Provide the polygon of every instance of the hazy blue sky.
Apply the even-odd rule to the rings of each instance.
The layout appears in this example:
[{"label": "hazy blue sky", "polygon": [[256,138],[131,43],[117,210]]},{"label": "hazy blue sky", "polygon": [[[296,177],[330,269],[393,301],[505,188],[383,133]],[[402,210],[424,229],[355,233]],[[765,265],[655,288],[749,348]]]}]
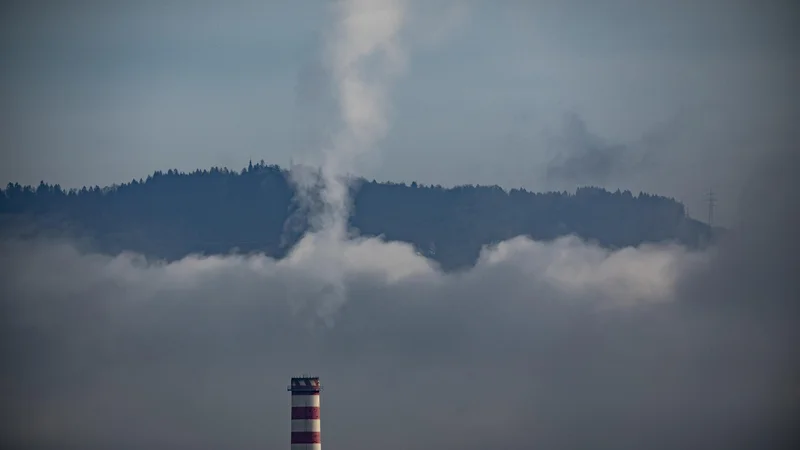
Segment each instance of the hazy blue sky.
[{"label": "hazy blue sky", "polygon": [[[574,189],[579,183],[638,189],[675,196],[686,202],[694,216],[705,217],[703,195],[710,187],[720,192],[719,220],[729,221],[754,156],[797,141],[796,79],[800,73],[797,32],[798,7],[779,1],[479,1],[411,1],[404,40],[409,66],[392,88],[391,131],[363,166],[363,174],[373,178],[444,184],[482,183],[513,187]],[[70,1],[66,2],[5,2],[0,21],[0,117],[0,181],[35,183],[42,179],[69,187],[130,181],[159,169],[190,169],[220,165],[242,168],[250,158],[285,165],[293,155],[318,151],[336,114],[320,50],[329,21],[325,1],[127,2]]]}]

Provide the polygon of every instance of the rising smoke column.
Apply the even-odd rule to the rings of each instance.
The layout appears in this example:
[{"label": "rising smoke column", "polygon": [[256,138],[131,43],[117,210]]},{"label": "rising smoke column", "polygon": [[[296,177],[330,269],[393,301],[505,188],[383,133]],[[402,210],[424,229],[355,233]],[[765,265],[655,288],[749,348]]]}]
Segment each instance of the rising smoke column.
[{"label": "rising smoke column", "polygon": [[345,0],[332,4],[332,10],[335,20],[325,47],[325,59],[331,74],[340,115],[341,127],[335,134],[328,146],[322,149],[322,158],[318,173],[311,173],[305,167],[293,168],[291,176],[297,187],[299,202],[308,210],[311,232],[301,239],[289,256],[289,260],[314,265],[320,284],[302,296],[318,304],[312,305],[324,319],[344,301],[344,273],[340,263],[344,243],[348,236],[348,221],[350,210],[349,180],[359,156],[369,152],[388,131],[387,107],[389,82],[404,68],[404,56],[398,37],[405,19],[406,5],[404,0]]},{"label": "rising smoke column", "polygon": [[324,157],[321,169],[322,183],[321,202],[323,207],[322,226],[338,238],[344,238],[349,210],[349,201],[347,177],[353,170],[358,157],[372,149],[374,144],[385,135],[388,129],[387,112],[387,93],[389,82],[403,65],[403,55],[398,40],[398,34],[404,21],[405,5],[402,0],[347,0],[334,5],[337,21],[332,40],[327,50],[337,93],[343,127],[328,148],[323,151]]}]

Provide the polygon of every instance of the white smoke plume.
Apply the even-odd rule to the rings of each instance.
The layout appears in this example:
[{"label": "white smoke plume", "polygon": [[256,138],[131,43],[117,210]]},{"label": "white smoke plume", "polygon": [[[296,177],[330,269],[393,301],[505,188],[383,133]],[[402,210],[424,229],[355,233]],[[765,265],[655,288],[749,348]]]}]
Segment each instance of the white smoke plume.
[{"label": "white smoke plume", "polygon": [[387,108],[388,104],[387,89],[392,76],[403,66],[404,56],[398,41],[398,36],[404,20],[405,2],[401,0],[346,0],[334,5],[339,19],[329,51],[344,128],[335,137],[331,147],[325,149],[322,170],[323,189],[322,198],[325,207],[326,224],[336,233],[344,238],[348,209],[349,194],[345,177],[354,169],[354,164],[359,155],[371,150],[376,141],[384,136],[388,129]]},{"label": "white smoke plume", "polygon": [[313,232],[323,231],[332,237],[340,240],[346,237],[349,212],[349,177],[355,168],[358,157],[369,151],[388,132],[388,87],[393,78],[404,67],[404,55],[398,39],[405,16],[405,2],[401,0],[345,0],[334,2],[331,7],[335,21],[326,43],[326,60],[336,92],[342,126],[327,146],[322,149],[322,159],[318,175],[301,170],[294,174],[301,190],[300,196],[311,197],[310,191],[320,189],[318,209],[315,212]]},{"label": "white smoke plume", "polygon": [[335,19],[326,44],[326,62],[331,74],[341,117],[341,128],[322,150],[322,160],[318,172],[310,171],[304,165],[293,169],[292,177],[298,188],[298,198],[310,215],[311,230],[293,250],[294,258],[307,258],[315,261],[320,282],[317,294],[327,299],[320,304],[320,317],[329,321],[330,315],[344,300],[343,271],[336,259],[345,251],[343,243],[349,236],[347,227],[350,210],[350,178],[359,157],[369,151],[388,132],[388,89],[392,80],[404,67],[404,55],[398,38],[405,19],[405,0],[341,0],[333,3],[331,8]]}]

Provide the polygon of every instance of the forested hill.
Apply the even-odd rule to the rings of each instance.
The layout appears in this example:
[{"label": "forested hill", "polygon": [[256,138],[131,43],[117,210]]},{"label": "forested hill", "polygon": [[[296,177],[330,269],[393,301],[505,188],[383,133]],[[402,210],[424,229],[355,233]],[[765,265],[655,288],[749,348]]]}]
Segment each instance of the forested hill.
[{"label": "forested hill", "polygon": [[[3,232],[15,231],[18,224],[35,225],[38,232],[53,230],[91,238],[105,251],[135,250],[151,256],[173,260],[191,253],[226,253],[234,249],[241,252],[262,251],[277,257],[282,257],[302,233],[286,219],[297,216],[293,190],[286,171],[262,162],[238,172],[215,168],[191,173],[157,172],[145,179],[107,188],[97,187],[66,191],[44,183],[34,188],[10,183],[0,196],[0,210]],[[687,217],[683,205],[672,199],[646,194],[632,195],[629,191],[612,193],[599,188],[580,188],[574,193],[535,193],[515,189],[507,192],[496,186],[462,186],[453,188],[363,181],[357,185],[352,225],[363,235],[382,235],[389,239],[412,243],[423,253],[439,261],[446,270],[474,264],[482,246],[520,235],[546,240],[573,233],[610,247],[674,240],[695,247],[706,241],[710,231],[706,225]]]}]

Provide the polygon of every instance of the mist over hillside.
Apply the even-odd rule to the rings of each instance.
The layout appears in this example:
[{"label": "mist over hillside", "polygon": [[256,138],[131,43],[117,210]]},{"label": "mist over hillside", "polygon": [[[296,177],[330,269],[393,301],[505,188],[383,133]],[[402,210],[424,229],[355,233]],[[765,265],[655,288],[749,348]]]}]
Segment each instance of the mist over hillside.
[{"label": "mist over hillside", "polygon": [[[0,329],[3,333],[0,375],[5,395],[0,437],[3,448],[154,448],[158,449],[285,448],[290,444],[284,385],[288,375],[312,369],[326,381],[324,407],[326,446],[364,450],[383,440],[385,449],[457,448],[475,450],[518,447],[520,442],[548,448],[615,449],[797,448],[796,422],[800,418],[797,279],[791,267],[798,267],[796,154],[765,166],[743,200],[749,212],[738,227],[704,251],[693,252],[680,245],[645,245],[611,251],[569,236],[546,243],[517,237],[485,250],[473,268],[457,274],[443,274],[407,245],[375,239],[349,239],[331,247],[319,233],[307,233],[281,261],[263,255],[188,257],[168,263],[147,260],[135,252],[111,256],[86,249],[71,239],[0,239]],[[183,214],[188,199],[199,198],[201,217],[222,227],[245,227],[247,214],[229,217],[230,210],[266,214],[259,196],[239,195],[268,179],[253,175],[161,175],[146,183],[110,191],[58,196],[28,192],[27,210],[41,218],[54,217],[55,205],[96,218],[99,224],[154,223],[168,216],[188,230],[195,224]],[[582,194],[553,197],[590,209],[604,203],[580,200]],[[391,192],[428,192],[420,188],[383,186]],[[641,215],[651,196],[632,201]],[[510,378],[515,395],[500,388]],[[391,408],[374,408],[376,399]],[[386,203],[400,201],[381,193]]]},{"label": "mist over hillside", "polygon": [[[190,254],[210,254],[263,252],[272,257],[283,257],[308,229],[308,206],[296,200],[296,191],[287,170],[260,162],[237,172],[222,168],[183,173],[173,169],[120,185],[67,190],[43,182],[37,187],[8,184],[0,200],[5,233],[61,233],[89,240],[101,250],[112,253],[129,250],[172,261]],[[673,199],[645,193],[611,192],[601,188],[583,187],[573,192],[536,193],[518,189],[506,191],[496,186],[461,186],[449,188],[438,186],[360,180],[353,184],[354,211],[349,223],[353,230],[363,236],[382,236],[387,240],[411,243],[419,252],[439,263],[446,271],[474,265],[483,246],[520,236],[548,241],[571,233],[610,249],[669,241],[696,248],[709,241],[709,226],[687,216],[684,206]]]}]

